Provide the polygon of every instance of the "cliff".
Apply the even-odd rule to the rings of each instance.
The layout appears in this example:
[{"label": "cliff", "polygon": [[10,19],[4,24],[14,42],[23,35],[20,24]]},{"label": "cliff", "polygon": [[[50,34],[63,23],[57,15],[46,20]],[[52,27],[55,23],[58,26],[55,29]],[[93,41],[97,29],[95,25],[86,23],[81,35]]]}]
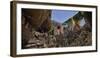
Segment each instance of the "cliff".
[{"label": "cliff", "polygon": [[22,47],[23,49],[24,45],[26,45],[28,41],[29,40],[33,38],[32,32],[33,30],[38,32],[42,32],[40,33],[44,32],[48,32],[50,30],[51,26],[51,19],[50,21],[51,15],[51,11],[50,10],[36,9],[22,9],[22,21],[21,19],[22,23]]}]

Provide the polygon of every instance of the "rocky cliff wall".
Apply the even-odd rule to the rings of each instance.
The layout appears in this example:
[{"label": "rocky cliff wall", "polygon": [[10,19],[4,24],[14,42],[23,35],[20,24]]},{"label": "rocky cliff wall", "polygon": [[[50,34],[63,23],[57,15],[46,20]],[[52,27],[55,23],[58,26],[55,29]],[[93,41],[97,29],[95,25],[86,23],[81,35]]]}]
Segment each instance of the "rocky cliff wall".
[{"label": "rocky cliff wall", "polygon": [[48,32],[50,30],[51,26],[51,19],[50,21],[51,15],[51,11],[50,10],[46,10],[32,9],[22,9],[22,47],[23,49],[25,45],[26,45],[29,40],[33,38],[32,31],[35,30],[33,31],[44,32]]}]

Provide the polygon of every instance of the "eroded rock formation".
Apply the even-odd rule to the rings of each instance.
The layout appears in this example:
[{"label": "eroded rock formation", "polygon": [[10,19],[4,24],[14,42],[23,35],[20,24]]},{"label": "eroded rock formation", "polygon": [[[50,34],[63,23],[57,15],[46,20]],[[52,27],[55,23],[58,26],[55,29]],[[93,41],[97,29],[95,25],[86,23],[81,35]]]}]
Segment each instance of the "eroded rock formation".
[{"label": "eroded rock formation", "polygon": [[28,40],[33,38],[32,31],[33,30],[40,32],[48,32],[51,27],[51,19],[50,21],[51,15],[51,11],[49,10],[45,10],[41,9],[43,10],[39,9],[22,9],[22,46],[26,45],[28,41]]}]

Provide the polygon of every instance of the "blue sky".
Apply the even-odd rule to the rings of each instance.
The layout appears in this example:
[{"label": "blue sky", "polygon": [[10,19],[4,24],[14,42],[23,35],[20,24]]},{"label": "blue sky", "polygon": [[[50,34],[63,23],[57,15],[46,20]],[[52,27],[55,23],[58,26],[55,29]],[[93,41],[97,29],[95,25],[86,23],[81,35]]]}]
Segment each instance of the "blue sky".
[{"label": "blue sky", "polygon": [[52,12],[51,19],[56,21],[60,23],[62,23],[67,20],[71,17],[75,15],[76,13],[77,15],[77,11],[65,10],[52,10]]}]

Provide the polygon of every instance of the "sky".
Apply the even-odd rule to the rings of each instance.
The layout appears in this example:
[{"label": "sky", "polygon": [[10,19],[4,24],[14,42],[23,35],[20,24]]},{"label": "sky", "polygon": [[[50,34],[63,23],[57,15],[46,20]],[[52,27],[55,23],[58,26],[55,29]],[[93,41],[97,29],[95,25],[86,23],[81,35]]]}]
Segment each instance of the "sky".
[{"label": "sky", "polygon": [[79,12],[75,11],[67,10],[52,10],[52,12],[51,19],[56,21],[60,23],[63,23],[64,22]]}]

